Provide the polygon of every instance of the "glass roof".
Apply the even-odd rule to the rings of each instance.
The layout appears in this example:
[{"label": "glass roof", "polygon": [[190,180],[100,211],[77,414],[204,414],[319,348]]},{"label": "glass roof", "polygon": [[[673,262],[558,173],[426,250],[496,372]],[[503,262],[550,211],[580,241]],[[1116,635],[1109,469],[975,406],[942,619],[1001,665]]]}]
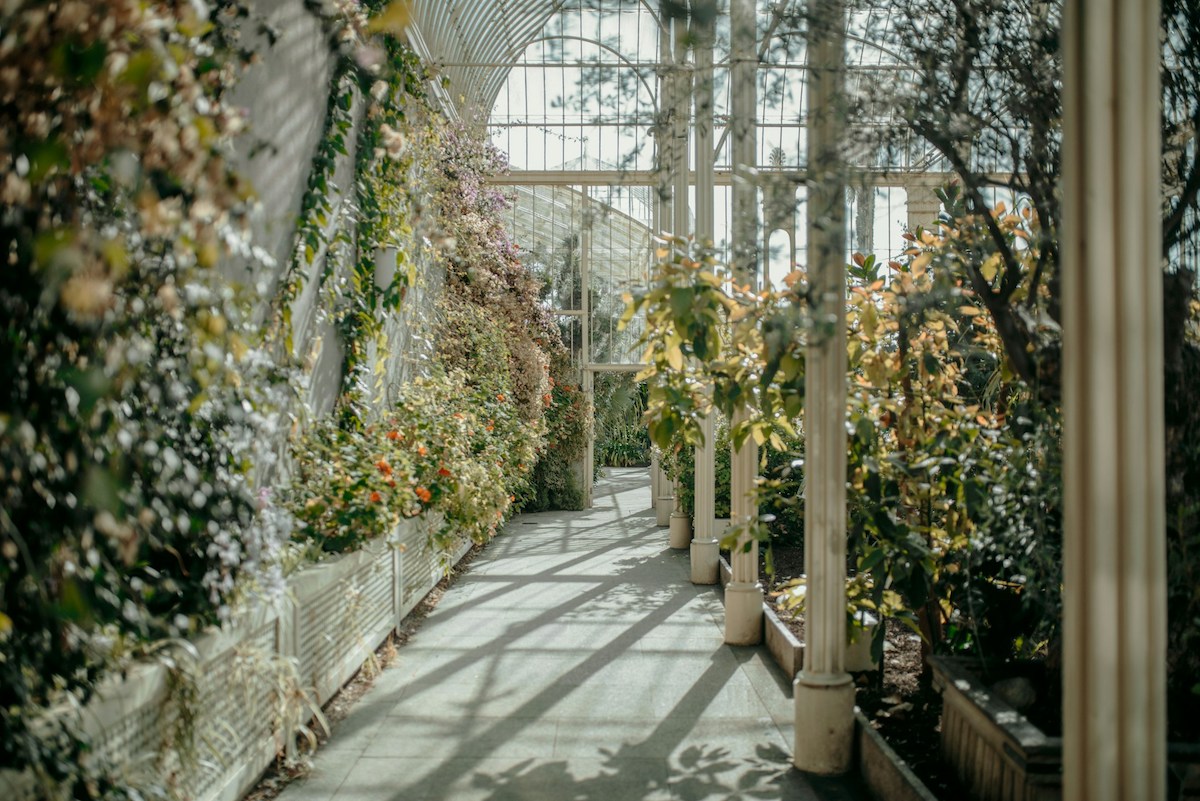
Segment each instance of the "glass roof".
[{"label": "glass roof", "polygon": [[[412,0],[413,42],[440,75],[447,99],[462,117],[487,124],[494,140],[518,170],[640,171],[654,169],[653,130],[664,114],[659,82],[670,59],[670,29],[658,13],[659,0]],[[758,152],[760,168],[802,169],[805,165],[806,94],[803,1],[759,0]],[[888,41],[892,12],[887,4],[866,3],[847,17],[848,94],[868,99],[870,87],[905,80],[909,71]],[[719,0],[713,72],[717,144],[714,157],[718,170],[730,168],[730,154],[724,130],[729,112],[728,25],[727,0]],[[914,141],[903,147],[860,154],[860,168],[903,172],[945,171],[946,166],[925,143]],[[881,103],[862,105],[857,122],[862,130],[896,123]]]}]

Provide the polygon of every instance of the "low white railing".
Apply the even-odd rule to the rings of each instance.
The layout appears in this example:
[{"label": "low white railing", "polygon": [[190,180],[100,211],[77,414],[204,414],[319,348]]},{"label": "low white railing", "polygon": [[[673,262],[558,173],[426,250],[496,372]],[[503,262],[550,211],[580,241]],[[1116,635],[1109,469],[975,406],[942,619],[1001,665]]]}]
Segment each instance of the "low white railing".
[{"label": "low white railing", "polygon": [[[136,786],[140,779],[170,788],[187,801],[235,801],[245,795],[298,732],[304,705],[296,695],[303,694],[323,705],[356,673],[383,641],[471,547],[466,537],[448,553],[435,553],[429,546],[431,528],[439,521],[420,518],[404,521],[390,542],[375,542],[359,551],[335,556],[290,575],[286,597],[273,607],[261,606],[244,612],[236,623],[193,641],[196,661],[184,686],[161,661],[146,662],[101,683],[93,701],[81,711],[81,728],[91,743],[95,760],[124,768]],[[37,797],[31,777],[0,772],[0,799],[18,801]]]}]

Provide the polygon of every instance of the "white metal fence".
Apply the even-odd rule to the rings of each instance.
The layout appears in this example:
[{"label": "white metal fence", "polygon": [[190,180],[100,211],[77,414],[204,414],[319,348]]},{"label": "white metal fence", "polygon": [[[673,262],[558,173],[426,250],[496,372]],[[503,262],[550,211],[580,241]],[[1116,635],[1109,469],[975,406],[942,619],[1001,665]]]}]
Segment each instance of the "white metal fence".
[{"label": "white metal fence", "polygon": [[[148,661],[104,682],[91,703],[81,711],[81,727],[92,744],[94,758],[123,769],[134,782],[165,786],[188,801],[236,801],[255,784],[299,727],[300,719],[283,719],[304,705],[280,696],[289,683],[324,705],[357,671],[385,639],[471,547],[466,538],[448,553],[436,553],[429,547],[429,534],[438,521],[419,518],[403,522],[391,543],[376,542],[363,549],[303,568],[289,578],[287,595],[277,606],[248,609],[234,626],[202,636],[193,643],[198,659],[184,685],[159,661]],[[31,777],[0,772],[0,799],[21,801],[37,797]]]}]

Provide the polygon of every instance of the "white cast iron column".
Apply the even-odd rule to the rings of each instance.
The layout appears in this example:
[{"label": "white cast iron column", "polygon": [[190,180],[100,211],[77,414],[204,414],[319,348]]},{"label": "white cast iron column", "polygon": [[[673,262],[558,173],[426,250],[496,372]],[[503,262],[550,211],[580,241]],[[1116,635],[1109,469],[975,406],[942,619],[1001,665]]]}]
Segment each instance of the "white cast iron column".
[{"label": "white cast iron column", "polygon": [[[713,44],[713,23],[709,21],[695,23],[695,148],[696,200],[695,239],[702,246],[711,246],[715,237],[714,216],[714,149],[712,92]],[[709,413],[702,422],[703,445],[695,447],[694,536],[690,549],[691,581],[696,584],[716,584],[719,579],[719,544],[714,532],[715,502],[715,413]],[[715,5],[709,12],[715,13]]]},{"label": "white cast iron column", "polygon": [[1159,5],[1158,1],[1067,0],[1064,23],[1063,218],[1062,231],[1064,462],[1064,798],[1068,801],[1160,801],[1165,797],[1166,757],[1165,665],[1166,617],[1162,304]]},{"label": "white cast iron column", "polygon": [[[580,264],[581,300],[580,305],[582,369],[581,376],[581,389],[590,406],[594,405],[595,396],[594,387],[594,374],[591,369],[592,361],[590,285],[592,249],[591,226],[586,223],[582,228],[580,236]],[[593,501],[594,479],[594,431],[589,420],[588,442],[582,461],[580,477],[584,508],[591,508]],[[590,216],[588,191],[585,187],[583,195],[583,220],[589,220]]]},{"label": "white cast iron column", "polygon": [[844,668],[846,641],[846,476],[847,438],[845,429],[847,356],[845,306],[846,283],[845,232],[845,174],[839,150],[844,23],[841,5],[827,0],[809,0],[813,18],[808,48],[810,84],[808,150],[809,169],[808,202],[809,271],[814,323],[807,350],[805,430],[806,434],[805,555],[807,579],[804,666],[794,682],[796,732],[794,764],[802,770],[826,776],[848,772],[853,755],[854,687]]},{"label": "white cast iron column", "polygon": [[[732,228],[733,280],[740,285],[758,286],[758,225],[757,144],[755,118],[757,67],[755,0],[731,0],[731,133],[734,180],[732,191],[733,224]],[[762,588],[758,581],[758,542],[743,537],[736,543],[731,555],[732,580],[726,589],[725,643],[743,645],[759,643],[762,638]],[[757,513],[751,498],[758,466],[758,448],[751,437],[733,451],[731,467],[731,515],[734,525],[744,524]],[[735,425],[746,417],[746,411],[738,411],[731,422]]]},{"label": "white cast iron column", "polygon": [[[691,96],[691,75],[687,68],[687,25],[684,20],[676,18],[671,21],[673,45],[671,85],[672,89],[670,110],[672,145],[672,170],[673,232],[675,236],[685,238],[690,234],[689,203],[689,140],[688,126]],[[689,548],[692,538],[691,521],[682,508],[678,488],[676,488],[674,505],[670,518],[669,546],[674,549]]]},{"label": "white cast iron column", "polygon": [[[660,29],[659,38],[660,63],[665,66],[658,72],[659,97],[664,100],[659,109],[654,130],[656,153],[655,165],[658,182],[656,207],[658,211],[655,221],[655,234],[673,234],[676,226],[676,205],[675,189],[677,162],[675,156],[674,114],[676,78],[673,62],[673,40],[669,25]],[[657,527],[666,527],[670,526],[670,517],[675,508],[675,492],[673,483],[662,470],[661,461],[659,466],[657,503],[655,507]]]}]

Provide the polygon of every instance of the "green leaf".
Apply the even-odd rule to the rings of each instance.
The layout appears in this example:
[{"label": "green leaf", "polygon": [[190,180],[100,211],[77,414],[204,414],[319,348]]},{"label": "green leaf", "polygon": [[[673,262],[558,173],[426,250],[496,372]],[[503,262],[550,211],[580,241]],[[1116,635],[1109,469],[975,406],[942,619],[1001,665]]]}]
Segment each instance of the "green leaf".
[{"label": "green leaf", "polygon": [[685,318],[688,314],[691,308],[694,294],[690,289],[684,288],[672,288],[670,295],[670,304],[672,312],[677,319]]},{"label": "green leaf", "polygon": [[50,175],[61,172],[66,172],[70,165],[70,155],[68,147],[56,137],[35,143],[30,147],[26,153],[30,163],[29,180],[32,184],[37,185]]},{"label": "green leaf", "polygon": [[884,561],[885,553],[882,548],[874,548],[859,560],[858,568],[860,572],[867,573],[871,571]]}]

